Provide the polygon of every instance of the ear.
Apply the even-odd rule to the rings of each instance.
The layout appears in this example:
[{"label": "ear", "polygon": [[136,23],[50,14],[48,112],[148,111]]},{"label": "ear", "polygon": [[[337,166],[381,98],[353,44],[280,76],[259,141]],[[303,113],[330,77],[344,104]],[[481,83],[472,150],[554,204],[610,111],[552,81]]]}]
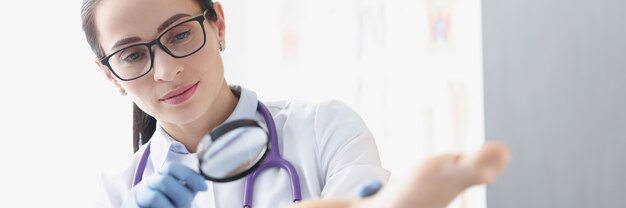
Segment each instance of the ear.
[{"label": "ear", "polygon": [[111,72],[107,66],[103,65],[97,57],[93,59],[95,63],[105,75],[107,79],[115,85],[118,89],[122,89],[122,87],[119,82],[116,78]]},{"label": "ear", "polygon": [[225,24],[224,13],[220,2],[214,2],[213,6],[216,13],[217,19],[214,23],[214,24],[216,27],[218,34],[218,41],[223,42],[221,41],[225,41]]}]

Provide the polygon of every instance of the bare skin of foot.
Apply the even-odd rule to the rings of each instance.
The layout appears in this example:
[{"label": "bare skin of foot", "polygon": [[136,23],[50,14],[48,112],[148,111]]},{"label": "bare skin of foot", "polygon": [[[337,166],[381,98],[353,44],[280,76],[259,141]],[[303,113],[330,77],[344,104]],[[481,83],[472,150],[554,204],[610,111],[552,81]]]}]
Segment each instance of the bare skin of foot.
[{"label": "bare skin of foot", "polygon": [[489,183],[493,182],[496,176],[506,165],[510,158],[510,152],[507,147],[501,144],[487,142],[474,154],[467,156],[459,154],[448,154],[433,156],[423,161],[414,171],[407,180],[407,182],[393,186],[386,185],[376,194],[367,198],[362,199],[358,198],[337,198],[306,200],[297,204],[295,208],[311,208],[315,207],[332,208],[353,208],[376,207],[407,208],[444,208],[466,189],[472,186]]}]

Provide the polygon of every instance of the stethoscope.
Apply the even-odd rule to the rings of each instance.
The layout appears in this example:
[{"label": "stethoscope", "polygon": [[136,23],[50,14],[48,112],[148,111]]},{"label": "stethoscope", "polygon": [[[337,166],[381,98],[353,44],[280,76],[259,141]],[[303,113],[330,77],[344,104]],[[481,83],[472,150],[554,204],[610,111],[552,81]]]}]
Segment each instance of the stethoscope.
[{"label": "stethoscope", "polygon": [[[267,145],[269,146],[269,151],[265,151],[258,161],[247,170],[227,179],[216,179],[203,175],[210,180],[220,182],[226,182],[235,180],[247,176],[245,183],[243,207],[248,208],[252,207],[254,184],[257,177],[260,173],[269,168],[283,168],[288,172],[291,181],[293,202],[297,202],[302,199],[299,178],[297,172],[292,164],[288,161],[282,158],[279,151],[278,138],[275,124],[271,114],[267,108],[262,102],[258,101],[257,112],[261,113],[266,123],[270,141]],[[219,134],[212,137],[214,141],[227,131],[242,127],[251,126],[261,127],[255,121],[246,119],[226,123],[213,130],[211,134]],[[142,179],[143,175],[150,153],[150,144],[149,142],[141,156],[136,168],[132,183],[135,187]]]}]

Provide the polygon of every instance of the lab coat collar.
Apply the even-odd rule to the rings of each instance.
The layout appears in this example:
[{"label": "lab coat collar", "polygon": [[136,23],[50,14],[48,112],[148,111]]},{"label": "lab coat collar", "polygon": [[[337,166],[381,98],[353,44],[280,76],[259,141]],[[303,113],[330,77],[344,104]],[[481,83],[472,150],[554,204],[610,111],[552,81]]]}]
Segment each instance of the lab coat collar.
[{"label": "lab coat collar", "polygon": [[[152,143],[150,147],[151,151],[151,155],[150,155],[153,167],[158,171],[166,161],[176,158],[182,158],[179,156],[186,154],[190,154],[184,145],[173,138],[162,128],[157,120],[157,126],[150,142]],[[256,93],[240,86],[231,85],[230,88],[235,95],[239,97],[237,105],[229,117],[224,121],[226,122],[234,120],[247,118],[252,120],[255,116],[258,103]],[[191,168],[197,169],[197,167],[193,167]],[[177,162],[183,162],[182,160]]]},{"label": "lab coat collar", "polygon": [[230,86],[231,90],[239,99],[238,103],[232,114],[224,121],[227,122],[239,119],[250,119],[255,118],[258,101],[256,93],[240,86],[236,86],[232,85],[234,86]]}]

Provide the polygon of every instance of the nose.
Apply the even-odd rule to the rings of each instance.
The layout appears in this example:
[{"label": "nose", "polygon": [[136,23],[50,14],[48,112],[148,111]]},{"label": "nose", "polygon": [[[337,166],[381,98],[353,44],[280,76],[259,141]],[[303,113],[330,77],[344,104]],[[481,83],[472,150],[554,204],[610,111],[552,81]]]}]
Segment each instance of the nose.
[{"label": "nose", "polygon": [[154,53],[153,59],[153,64],[154,80],[159,82],[162,81],[170,81],[174,80],[181,75],[184,70],[183,64],[182,66],[177,59],[171,56],[158,47],[156,47]]}]

